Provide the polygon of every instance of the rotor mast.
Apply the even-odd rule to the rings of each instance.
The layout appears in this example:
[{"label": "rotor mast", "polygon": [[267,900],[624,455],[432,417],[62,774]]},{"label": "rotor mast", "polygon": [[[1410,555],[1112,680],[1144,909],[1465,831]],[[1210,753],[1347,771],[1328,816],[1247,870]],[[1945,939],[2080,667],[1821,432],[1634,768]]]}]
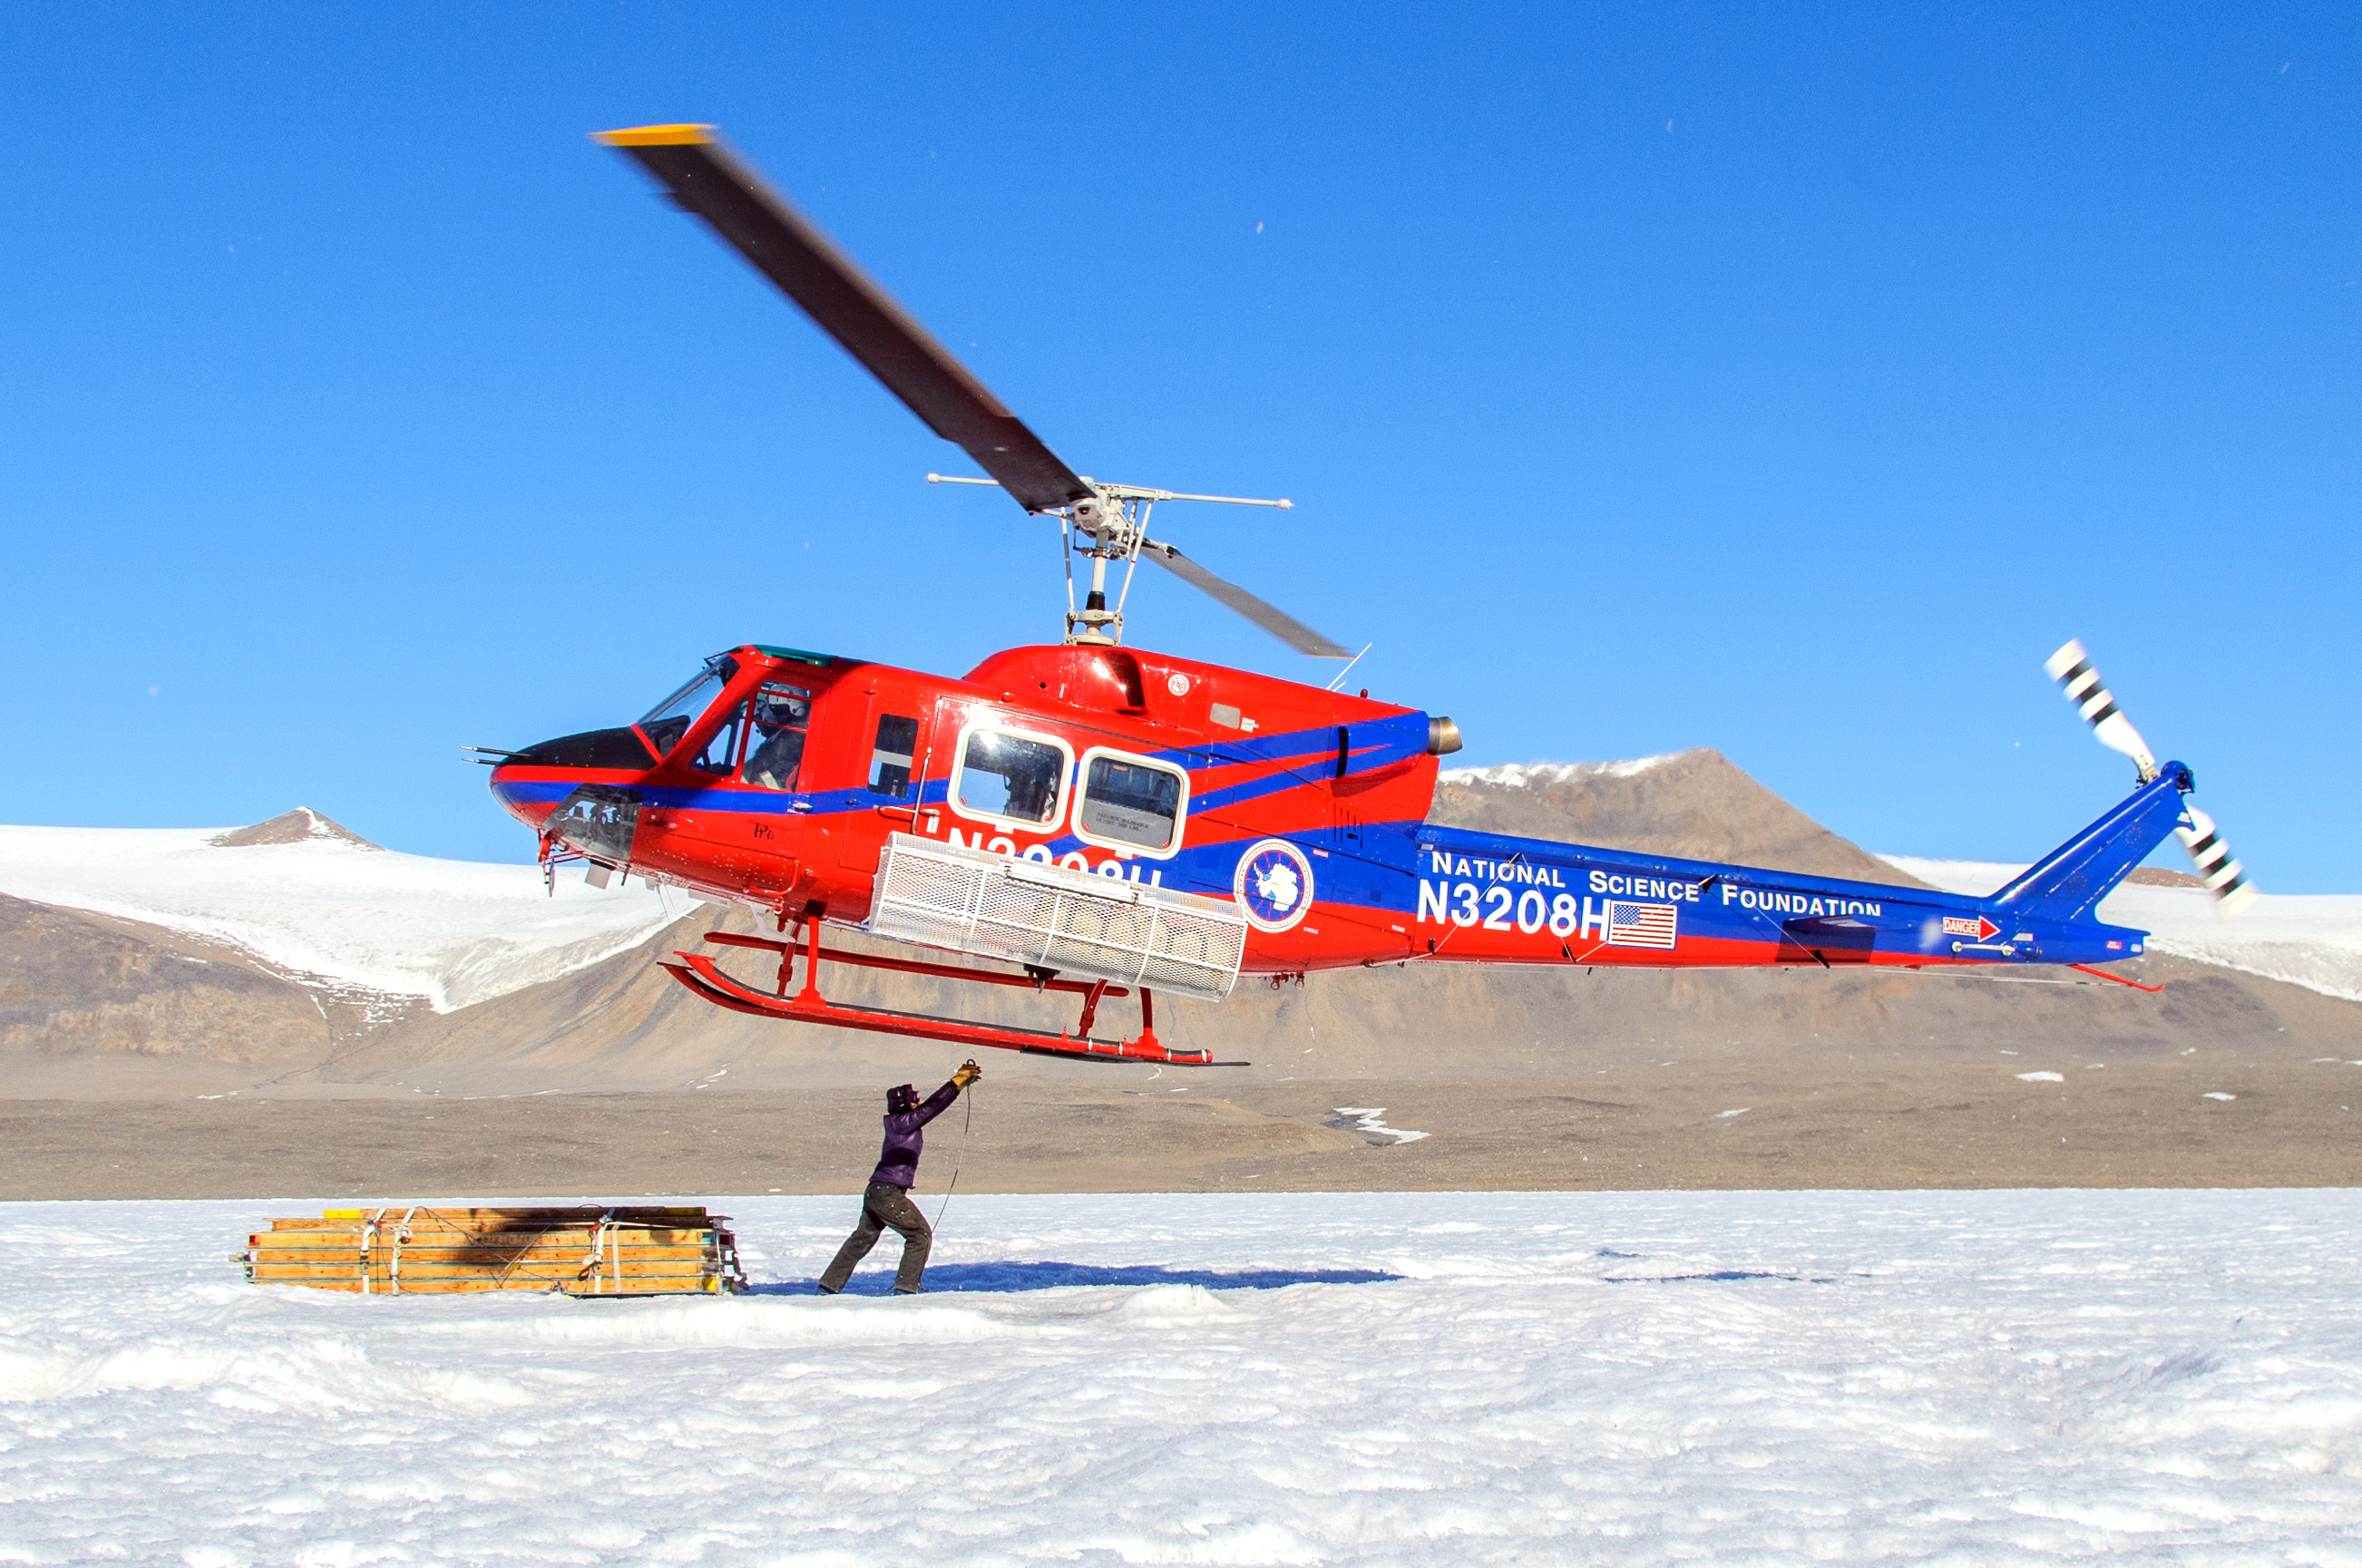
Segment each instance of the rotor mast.
[{"label": "rotor mast", "polygon": [[[1170,550],[1149,540],[1145,532],[1153,504],[1168,501],[1200,502],[1290,510],[1293,501],[1203,494],[1100,482],[1080,475],[1093,495],[1044,513],[1057,520],[1066,568],[1066,604],[1063,642],[1067,645],[1117,646],[1122,641],[1123,609],[1143,546]],[[1076,606],[1073,559],[1078,554],[1089,561],[1089,583],[1082,606]],[[930,473],[927,482],[999,487],[999,480]],[[1124,573],[1112,607],[1107,600],[1109,563],[1121,561]]]}]

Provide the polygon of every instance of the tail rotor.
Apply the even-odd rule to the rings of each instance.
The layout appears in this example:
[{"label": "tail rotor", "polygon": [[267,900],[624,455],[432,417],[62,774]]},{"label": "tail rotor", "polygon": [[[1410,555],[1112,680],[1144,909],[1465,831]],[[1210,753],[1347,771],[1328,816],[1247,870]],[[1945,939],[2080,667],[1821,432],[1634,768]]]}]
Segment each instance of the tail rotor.
[{"label": "tail rotor", "polygon": [[[2044,667],[2091,727],[2101,744],[2134,760],[2143,785],[2155,781],[2160,771],[2155,756],[2121,710],[2080,640],[2070,640],[2047,659]],[[2223,915],[2235,916],[2258,896],[2239,861],[2232,856],[2210,815],[2190,805],[2183,810],[2189,825],[2174,830]]]},{"label": "tail rotor", "polygon": [[2086,649],[2079,640],[2070,640],[2046,660],[2045,668],[2059,684],[2066,698],[2076,706],[2103,745],[2135,760],[2142,783],[2152,782],[2158,775],[2157,760],[2144,740],[2120,711],[2099,672],[2092,665]]},{"label": "tail rotor", "polygon": [[2210,815],[2193,806],[2185,809],[2191,825],[2174,830],[2201,877],[2218,901],[2218,907],[2225,916],[2236,915],[2258,896],[2239,861],[2232,856]]}]

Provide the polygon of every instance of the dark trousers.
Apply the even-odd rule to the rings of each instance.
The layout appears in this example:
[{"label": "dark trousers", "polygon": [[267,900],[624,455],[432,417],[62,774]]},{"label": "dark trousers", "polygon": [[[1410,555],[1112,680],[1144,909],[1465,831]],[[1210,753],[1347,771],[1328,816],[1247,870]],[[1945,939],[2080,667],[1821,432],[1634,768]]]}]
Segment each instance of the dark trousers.
[{"label": "dark trousers", "polygon": [[902,1291],[918,1291],[932,1246],[932,1228],[905,1189],[883,1182],[872,1182],[866,1190],[861,1219],[818,1283],[823,1292],[833,1293],[843,1290],[856,1265],[870,1253],[885,1229],[894,1230],[903,1239],[903,1250],[894,1288]]}]

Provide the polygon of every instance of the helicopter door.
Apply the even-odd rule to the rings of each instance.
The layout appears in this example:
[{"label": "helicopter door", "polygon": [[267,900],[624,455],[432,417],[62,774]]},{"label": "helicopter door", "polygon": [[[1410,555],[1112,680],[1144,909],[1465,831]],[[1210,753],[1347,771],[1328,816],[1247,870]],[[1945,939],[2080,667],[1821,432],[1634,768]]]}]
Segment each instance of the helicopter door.
[{"label": "helicopter door", "polygon": [[703,780],[692,801],[662,812],[662,836],[685,861],[687,875],[711,882],[717,873],[724,885],[741,885],[765,898],[794,882],[802,848],[802,822],[788,805],[796,782],[811,696],[809,690],[772,682],[735,708],[681,768]]},{"label": "helicopter door", "polygon": [[887,687],[870,692],[857,729],[853,731],[855,768],[860,778],[855,799],[874,810],[863,816],[883,831],[848,831],[840,841],[839,865],[850,869],[874,870],[887,833],[920,831],[919,796],[926,757],[923,742],[929,731],[929,709],[916,692]]}]

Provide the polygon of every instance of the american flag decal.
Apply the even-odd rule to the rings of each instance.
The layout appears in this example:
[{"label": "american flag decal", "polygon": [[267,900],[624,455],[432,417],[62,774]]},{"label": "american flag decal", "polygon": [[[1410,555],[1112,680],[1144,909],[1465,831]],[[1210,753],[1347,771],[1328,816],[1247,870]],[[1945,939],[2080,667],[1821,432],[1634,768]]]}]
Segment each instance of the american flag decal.
[{"label": "american flag decal", "polygon": [[1606,944],[1672,950],[1676,945],[1677,906],[1670,903],[1646,903],[1609,901],[1606,940]]}]

